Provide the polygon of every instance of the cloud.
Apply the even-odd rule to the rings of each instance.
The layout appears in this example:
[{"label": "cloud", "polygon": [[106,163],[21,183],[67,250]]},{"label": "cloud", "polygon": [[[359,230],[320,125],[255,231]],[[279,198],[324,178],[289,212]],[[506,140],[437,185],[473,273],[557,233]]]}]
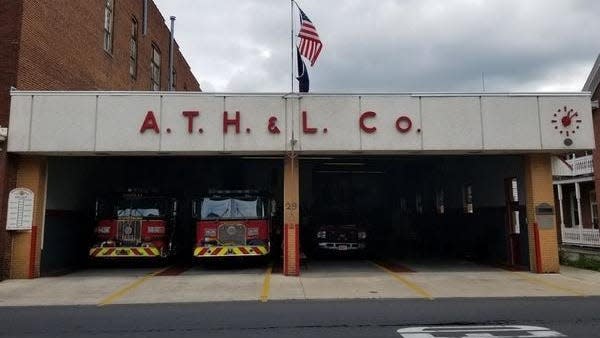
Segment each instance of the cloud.
[{"label": "cloud", "polygon": [[[573,0],[544,1],[540,0],[376,0],[302,0],[301,6],[317,27],[325,47],[315,67],[309,69],[312,92],[382,91],[390,92],[439,91],[477,91],[482,89],[481,73],[485,73],[485,87],[490,91],[580,90],[600,48],[596,42],[600,24],[596,17],[600,9],[600,2]],[[176,37],[204,90],[210,85],[215,91],[290,91],[290,2],[278,0],[215,1],[201,0],[156,0],[165,17],[177,15]]]}]

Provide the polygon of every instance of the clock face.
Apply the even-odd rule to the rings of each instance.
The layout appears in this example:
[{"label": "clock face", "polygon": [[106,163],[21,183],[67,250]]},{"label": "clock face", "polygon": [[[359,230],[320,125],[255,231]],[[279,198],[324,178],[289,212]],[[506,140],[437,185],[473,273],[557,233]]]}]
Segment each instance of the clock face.
[{"label": "clock face", "polygon": [[574,137],[580,127],[582,120],[577,117],[579,117],[578,112],[568,108],[565,106],[559,109],[554,113],[553,118],[551,122],[554,126],[555,130],[566,138]]}]

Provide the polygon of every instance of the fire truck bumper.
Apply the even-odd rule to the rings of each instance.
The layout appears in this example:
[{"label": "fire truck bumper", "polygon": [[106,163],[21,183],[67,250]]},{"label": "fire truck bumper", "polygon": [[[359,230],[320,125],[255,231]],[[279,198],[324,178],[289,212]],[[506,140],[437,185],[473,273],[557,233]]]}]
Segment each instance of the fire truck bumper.
[{"label": "fire truck bumper", "polygon": [[267,246],[197,246],[194,251],[194,257],[202,258],[209,257],[224,257],[233,256],[237,257],[248,256],[263,256],[268,254],[269,250]]},{"label": "fire truck bumper", "polygon": [[319,249],[325,250],[342,251],[351,251],[362,250],[366,249],[366,245],[365,243],[355,242],[345,243],[347,242],[342,243],[328,242],[319,242],[318,245]]},{"label": "fire truck bumper", "polygon": [[161,253],[159,249],[155,247],[97,247],[95,248],[91,248],[89,252],[90,257],[95,258],[121,258],[125,257],[140,258],[145,258],[160,257]]}]

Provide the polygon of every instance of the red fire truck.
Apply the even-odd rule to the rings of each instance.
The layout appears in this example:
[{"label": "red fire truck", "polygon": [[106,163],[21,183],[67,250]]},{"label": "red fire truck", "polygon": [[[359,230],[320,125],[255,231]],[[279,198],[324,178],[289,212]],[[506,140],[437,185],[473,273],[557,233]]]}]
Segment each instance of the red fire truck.
[{"label": "red fire truck", "polygon": [[200,259],[205,258],[225,257],[264,256],[270,253],[271,217],[274,212],[274,202],[269,200],[267,196],[256,191],[246,190],[224,191],[213,191],[206,197],[193,201],[193,214],[196,225],[196,242],[193,256]]},{"label": "red fire truck", "polygon": [[96,202],[96,226],[94,230],[94,242],[89,251],[89,256],[94,259],[115,258],[165,258],[175,254],[175,244],[174,240],[177,209],[177,202],[174,198],[142,193],[135,193],[129,192],[121,195],[99,198]]}]

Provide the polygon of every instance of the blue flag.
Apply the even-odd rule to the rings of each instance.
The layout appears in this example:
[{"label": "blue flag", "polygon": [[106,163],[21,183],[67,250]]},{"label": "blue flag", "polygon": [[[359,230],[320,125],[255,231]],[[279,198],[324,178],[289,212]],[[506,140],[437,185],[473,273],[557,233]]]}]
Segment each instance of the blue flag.
[{"label": "blue flag", "polygon": [[302,59],[299,49],[297,47],[297,57],[298,75],[297,79],[299,82],[299,92],[308,92],[309,90],[309,78],[306,66],[303,60]]}]

